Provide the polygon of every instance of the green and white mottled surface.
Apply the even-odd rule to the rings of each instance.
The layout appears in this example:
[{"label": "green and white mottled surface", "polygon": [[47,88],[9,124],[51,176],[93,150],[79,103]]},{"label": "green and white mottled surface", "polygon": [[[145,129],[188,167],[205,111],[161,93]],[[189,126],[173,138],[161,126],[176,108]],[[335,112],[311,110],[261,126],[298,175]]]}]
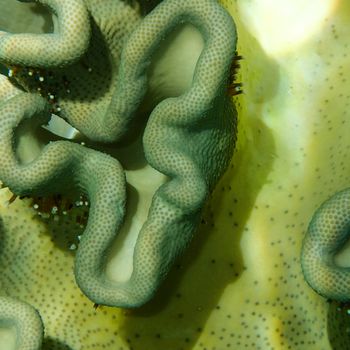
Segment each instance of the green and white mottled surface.
[{"label": "green and white mottled surface", "polygon": [[[327,301],[313,292],[303,279],[300,264],[300,253],[303,236],[315,209],[335,192],[349,186],[350,162],[350,124],[348,106],[350,99],[348,34],[350,25],[349,4],[344,0],[326,0],[320,4],[286,0],[278,2],[280,7],[270,0],[240,1],[224,1],[237,23],[239,52],[243,57],[239,79],[244,85],[244,94],[235,98],[239,114],[238,143],[231,167],[217,187],[205,212],[201,226],[189,249],[173,270],[156,296],[148,305],[133,311],[105,307],[94,309],[92,304],[75,285],[73,273],[73,255],[67,246],[68,238],[63,239],[63,245],[57,237],[62,233],[77,232],[75,218],[62,225],[38,218],[29,200],[17,200],[9,206],[4,205],[12,194],[1,191],[0,270],[0,290],[27,301],[39,310],[46,326],[44,349],[170,350],[281,349],[345,350],[350,347],[349,322],[345,307]],[[339,257],[346,265],[346,257]]]}]

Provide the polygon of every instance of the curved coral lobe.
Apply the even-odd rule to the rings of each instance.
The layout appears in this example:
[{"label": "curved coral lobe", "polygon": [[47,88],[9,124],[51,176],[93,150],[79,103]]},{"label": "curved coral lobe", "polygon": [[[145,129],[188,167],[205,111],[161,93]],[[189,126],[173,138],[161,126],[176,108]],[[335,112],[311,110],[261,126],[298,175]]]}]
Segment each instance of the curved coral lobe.
[{"label": "curved coral lobe", "polygon": [[350,188],[336,194],[326,201],[316,212],[313,217],[308,230],[304,239],[301,258],[302,266],[305,278],[312,288],[317,292],[328,299],[346,302],[350,301],[350,283],[349,268],[338,266],[335,261],[335,256],[342,248],[349,238],[350,221]]},{"label": "curved coral lobe", "polygon": [[[32,307],[26,303],[7,297],[0,297],[0,329],[7,330],[9,334],[6,337],[3,333],[1,339],[1,349],[11,349],[13,343],[17,350],[40,350],[43,337],[43,325],[39,313]],[[11,327],[15,331],[11,335]]]},{"label": "curved coral lobe", "polygon": [[[0,61],[5,64],[25,66],[48,67],[63,66],[72,63],[82,56],[86,50],[90,39],[90,34],[89,15],[83,0],[66,0],[62,1],[50,0],[42,0],[37,2],[50,7],[57,16],[58,20],[58,31],[54,33],[42,35],[28,34],[8,34],[0,36]],[[40,55],[32,55],[36,52],[40,52]]]},{"label": "curved coral lobe", "polygon": [[[93,1],[84,2],[80,1],[48,2],[40,2],[50,6],[58,19],[53,34],[7,34],[1,37],[0,44],[0,61],[9,66],[12,78],[27,91],[33,93],[38,93],[50,103],[52,111],[67,120],[73,126],[93,139],[98,137],[88,133],[88,129],[105,115],[117,85],[121,50],[127,37],[141,18],[137,10],[121,1],[107,1],[102,5]],[[20,51],[16,50],[18,46],[22,47]],[[43,51],[48,54],[36,54]],[[26,61],[22,56],[30,57]],[[40,49],[43,44],[46,50]]]},{"label": "curved coral lobe", "polygon": [[[222,8],[212,1],[196,2],[167,1],[161,4],[136,28],[123,51],[121,67],[122,95],[115,95],[112,101],[113,110],[125,110],[121,115],[125,118],[129,115],[145,89],[145,63],[151,58],[152,52],[166,34],[181,20],[189,20],[197,25],[204,32],[207,44],[199,60],[191,89],[177,98],[165,99],[154,110],[148,120],[143,137],[145,156],[151,166],[170,178],[169,182],[160,187],[153,198],[148,217],[140,232],[135,246],[133,267],[133,271],[129,281],[117,288],[123,294],[117,295],[113,284],[107,289],[104,285],[92,284],[88,288],[83,267],[91,262],[90,258],[82,260],[78,250],[76,270],[78,285],[94,300],[108,305],[135,306],[142,304],[151,298],[159,284],[169,270],[174,260],[188,244],[199,221],[201,209],[208,194],[226,167],[232,152],[234,137],[234,114],[229,97],[226,92],[227,76],[235,49],[235,34],[232,22]],[[108,133],[123,129],[116,118],[109,114],[102,125],[108,126]],[[95,129],[93,135],[99,135],[104,131]]]},{"label": "curved coral lobe", "polygon": [[[142,305],[153,296],[175,260],[188,245],[199,222],[202,208],[209,194],[228,165],[233,150],[235,138],[235,111],[228,93],[229,72],[235,52],[236,38],[235,26],[231,18],[215,0],[165,0],[140,22],[136,8],[119,1],[107,1],[103,6],[92,1],[39,1],[49,6],[58,17],[58,31],[48,35],[5,34],[0,37],[0,62],[10,66],[10,78],[2,78],[0,88],[0,156],[3,161],[0,173],[1,180],[17,195],[44,195],[70,192],[74,186],[87,195],[91,204],[89,218],[77,250],[75,265],[75,278],[82,291],[95,303],[113,306],[134,307]],[[162,175],[163,183],[156,188],[148,211],[129,255],[131,263],[130,275],[119,280],[110,279],[106,273],[107,257],[112,251],[111,247],[122,226],[125,215],[126,191],[125,173],[118,159],[71,141],[44,142],[40,126],[48,122],[52,111],[67,120],[91,141],[111,142],[132,134],[133,122],[138,118],[138,109],[151,81],[149,69],[151,63],[156,66],[163,40],[185,23],[195,28],[204,42],[204,49],[198,53],[199,59],[194,61],[190,82],[185,90],[175,96],[160,93],[162,86],[156,87],[158,99],[154,102],[142,136],[143,150],[147,162],[153,170]],[[48,46],[47,54],[37,55],[37,49],[43,46]],[[85,20],[88,12],[91,24]],[[73,30],[75,37],[68,34]]]}]

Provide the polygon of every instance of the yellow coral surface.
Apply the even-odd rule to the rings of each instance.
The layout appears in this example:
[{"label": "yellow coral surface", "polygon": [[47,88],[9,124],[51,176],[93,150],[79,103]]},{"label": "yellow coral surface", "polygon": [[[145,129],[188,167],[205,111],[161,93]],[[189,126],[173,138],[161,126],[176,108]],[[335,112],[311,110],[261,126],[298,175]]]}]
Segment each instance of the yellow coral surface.
[{"label": "yellow coral surface", "polygon": [[10,205],[6,204],[12,194],[5,190],[0,191],[0,292],[27,301],[39,310],[46,327],[45,350],[79,350],[96,349],[119,350],[185,350],[266,349],[321,350],[350,348],[346,307],[327,301],[312,291],[303,278],[300,266],[300,253],[303,236],[315,209],[335,192],[349,186],[350,162],[350,104],[349,57],[350,2],[343,0],[325,0],[321,2],[256,0],[246,1],[222,0],[236,21],[238,32],[238,49],[243,58],[239,75],[245,93],[234,98],[239,113],[238,142],[231,166],[217,187],[203,215],[202,223],[188,251],[179,261],[152,302],[139,309],[129,310],[94,306],[76,287],[73,272],[74,251],[69,248],[81,231],[80,222],[74,214],[58,218],[59,222],[40,219],[30,199],[17,199]]}]

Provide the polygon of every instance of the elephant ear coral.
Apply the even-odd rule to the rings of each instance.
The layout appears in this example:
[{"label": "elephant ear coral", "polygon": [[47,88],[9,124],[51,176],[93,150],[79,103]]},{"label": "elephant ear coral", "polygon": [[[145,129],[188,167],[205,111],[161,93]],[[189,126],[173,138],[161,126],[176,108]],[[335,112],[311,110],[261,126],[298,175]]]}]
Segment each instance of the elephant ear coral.
[{"label": "elephant ear coral", "polygon": [[[75,262],[75,278],[82,291],[97,304],[124,307],[141,306],[152,298],[176,259],[188,245],[199,223],[203,206],[214,186],[227,167],[234,147],[236,114],[229,92],[230,73],[235,53],[236,35],[234,23],[225,10],[215,0],[167,0],[162,2],[140,22],[136,16],[125,26],[115,21],[123,12],[135,10],[122,2],[108,1],[101,5],[91,1],[46,1],[38,1],[52,8],[58,17],[59,31],[48,35],[2,33],[0,37],[0,62],[10,67],[10,78],[1,77],[0,86],[0,156],[3,160],[0,172],[0,179],[18,196],[39,196],[69,192],[74,188],[85,194],[90,202],[89,218],[77,250]],[[41,137],[40,126],[48,122],[52,112],[59,114],[91,141],[108,142],[120,140],[127,142],[137,119],[139,107],[152,80],[149,67],[152,61],[156,71],[160,48],[175,30],[181,33],[186,24],[198,30],[204,43],[188,87],[179,94],[164,96],[154,102],[143,132],[142,141],[145,157],[149,165],[163,176],[163,182],[156,190],[144,222],[128,254],[131,265],[120,278],[114,279],[106,275],[107,259],[122,227],[127,203],[125,171],[118,160],[104,153],[70,141],[62,140],[45,143]],[[112,68],[110,73],[106,66],[101,77],[99,72],[106,61],[101,48],[107,51],[107,62]],[[48,47],[45,54],[35,51],[41,47]],[[156,96],[162,96],[160,85]],[[89,14],[92,25],[86,19]]]}]

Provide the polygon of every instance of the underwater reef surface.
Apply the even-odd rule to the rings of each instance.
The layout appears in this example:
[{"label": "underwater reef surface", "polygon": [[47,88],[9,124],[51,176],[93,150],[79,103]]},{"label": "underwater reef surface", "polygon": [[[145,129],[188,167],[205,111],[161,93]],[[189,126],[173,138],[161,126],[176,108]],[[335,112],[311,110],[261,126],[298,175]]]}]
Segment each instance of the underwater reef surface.
[{"label": "underwater reef surface", "polygon": [[[269,0],[241,1],[222,1],[235,19],[238,33],[238,51],[243,57],[238,78],[243,84],[244,93],[234,98],[238,113],[238,136],[236,150],[229,169],[217,186],[204,212],[200,227],[187,252],[181,257],[152,301],[141,308],[130,310],[94,306],[76,286],[73,273],[74,250],[72,246],[83,229],[80,206],[56,220],[37,215],[36,200],[18,198],[10,204],[11,193],[5,189],[0,192],[0,291],[29,303],[40,311],[45,325],[44,350],[75,350],[82,349],[139,350],[310,349],[348,349],[350,345],[350,323],[346,305],[329,302],[314,292],[304,280],[300,265],[300,254],[303,237],[314,212],[332,194],[349,186],[350,131],[349,108],[350,98],[348,33],[350,25],[350,6],[345,0],[325,1],[320,4],[284,0],[274,4]],[[16,11],[6,16],[0,11],[0,29],[8,29],[15,20]],[[12,1],[0,0],[0,8],[29,6]],[[348,260],[345,252],[337,258],[345,266]]]}]

